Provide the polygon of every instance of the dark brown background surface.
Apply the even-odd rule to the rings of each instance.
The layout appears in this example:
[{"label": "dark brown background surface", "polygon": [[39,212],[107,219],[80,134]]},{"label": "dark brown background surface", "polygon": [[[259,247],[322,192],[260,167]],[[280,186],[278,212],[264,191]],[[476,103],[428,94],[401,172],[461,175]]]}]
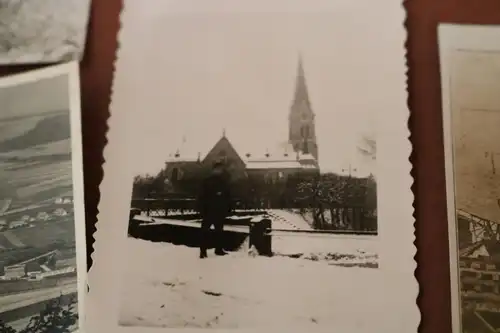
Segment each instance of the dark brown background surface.
[{"label": "dark brown background surface", "polygon": [[[407,46],[409,104],[411,115],[409,124],[412,134],[411,139],[414,145],[414,151],[412,155],[415,199],[416,235],[418,269],[416,273],[421,289],[418,301],[422,313],[421,333],[451,333],[450,296],[444,167],[439,66],[437,39],[437,22],[500,24],[500,0],[408,0],[405,5],[408,15],[406,24],[409,32]],[[88,253],[90,266],[92,246],[99,198],[98,187],[102,179],[103,149],[105,145],[109,103],[119,22],[118,17],[121,5],[121,0],[93,0],[87,45],[84,59],[81,65],[83,146]],[[0,74],[19,72],[30,67],[8,67],[0,67]]]}]

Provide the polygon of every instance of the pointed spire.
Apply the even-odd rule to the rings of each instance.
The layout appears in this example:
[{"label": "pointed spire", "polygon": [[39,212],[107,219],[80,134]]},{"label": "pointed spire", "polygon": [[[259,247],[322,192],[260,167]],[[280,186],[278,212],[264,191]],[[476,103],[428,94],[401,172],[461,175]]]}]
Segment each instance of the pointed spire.
[{"label": "pointed spire", "polygon": [[226,129],[225,126],[222,130],[222,137],[224,137],[225,139],[226,135]]},{"label": "pointed spire", "polygon": [[299,51],[298,60],[295,88],[294,103],[299,103],[303,101],[309,104],[309,99],[307,86],[305,76],[305,72],[304,70],[302,56],[300,52]]},{"label": "pointed spire", "polygon": [[297,76],[300,77],[305,77],[305,75],[303,67],[302,55],[299,51],[298,58],[298,65]]}]

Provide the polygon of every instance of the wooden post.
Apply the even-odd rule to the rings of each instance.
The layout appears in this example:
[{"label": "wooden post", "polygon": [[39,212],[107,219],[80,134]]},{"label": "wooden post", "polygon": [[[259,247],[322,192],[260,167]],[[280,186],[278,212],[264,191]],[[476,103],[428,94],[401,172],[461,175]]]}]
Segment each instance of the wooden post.
[{"label": "wooden post", "polygon": [[135,216],[141,214],[141,211],[142,210],[133,208],[134,209],[130,209],[129,218],[128,234],[131,236],[136,237],[138,226],[139,223],[135,220],[134,219]]},{"label": "wooden post", "polygon": [[272,249],[272,236],[268,234],[268,230],[272,229],[271,228],[272,222],[270,219],[264,219],[258,222],[250,224],[249,246],[251,247],[254,246],[260,255],[267,256],[273,256]]}]

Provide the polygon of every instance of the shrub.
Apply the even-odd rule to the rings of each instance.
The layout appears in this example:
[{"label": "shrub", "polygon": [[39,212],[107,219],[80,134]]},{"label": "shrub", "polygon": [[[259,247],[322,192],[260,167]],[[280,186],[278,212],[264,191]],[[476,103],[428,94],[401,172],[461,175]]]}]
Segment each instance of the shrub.
[{"label": "shrub", "polygon": [[0,333],[69,333],[73,331],[78,321],[78,314],[73,310],[76,303],[76,298],[70,299],[69,301],[64,299],[62,295],[57,299],[50,301],[42,311],[37,315],[33,316],[27,326],[21,330],[17,331],[5,323],[0,320]]}]

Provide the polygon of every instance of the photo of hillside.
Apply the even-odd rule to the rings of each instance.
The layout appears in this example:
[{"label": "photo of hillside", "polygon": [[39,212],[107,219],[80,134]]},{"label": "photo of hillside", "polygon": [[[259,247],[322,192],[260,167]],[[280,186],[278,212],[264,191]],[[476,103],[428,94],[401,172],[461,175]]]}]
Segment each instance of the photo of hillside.
[{"label": "photo of hillside", "polygon": [[[0,164],[0,246],[0,332],[5,324],[19,332],[31,332],[28,325],[33,325],[33,318],[55,301],[62,302],[61,306],[70,308],[70,330],[76,329],[77,317],[76,305],[77,291],[77,278],[71,154],[71,130],[68,93],[66,75],[57,78],[26,85],[0,90]],[[37,92],[56,90],[45,103],[38,99],[33,108],[25,96]]]}]

